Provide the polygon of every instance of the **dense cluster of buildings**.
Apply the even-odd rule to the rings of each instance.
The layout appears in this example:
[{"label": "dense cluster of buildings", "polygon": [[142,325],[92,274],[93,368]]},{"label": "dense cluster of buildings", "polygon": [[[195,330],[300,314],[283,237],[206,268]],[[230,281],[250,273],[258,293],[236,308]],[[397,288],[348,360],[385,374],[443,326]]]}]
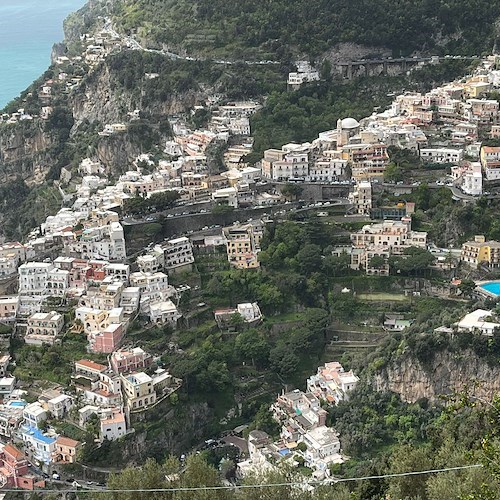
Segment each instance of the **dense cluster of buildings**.
[{"label": "dense cluster of buildings", "polygon": [[[13,388],[13,383],[9,394],[5,393],[0,408],[0,435],[3,441],[8,443],[0,451],[0,484],[33,490],[39,479],[23,466],[33,462],[46,472],[58,464],[71,464],[76,462],[83,444],[57,432],[50,423],[56,421],[68,423],[84,431],[91,420],[97,423],[98,440],[118,440],[130,432],[130,414],[144,411],[162,401],[180,387],[181,381],[172,377],[166,370],[159,368],[150,375],[146,373],[153,363],[153,357],[139,348],[122,348],[110,354],[108,366],[85,359],[75,361],[72,383],[77,392],[69,394],[62,387],[44,390],[35,402],[27,403],[25,399],[26,392]],[[2,366],[4,381],[8,375],[5,371],[10,358],[8,354]]]},{"label": "dense cluster of buildings", "polygon": [[279,395],[270,410],[274,418],[281,426],[279,441],[274,441],[264,432],[257,430],[250,432],[248,440],[249,460],[237,464],[241,475],[273,468],[273,464],[283,461],[295,466],[302,464],[312,469],[314,477],[322,479],[330,475],[329,465],[341,463],[344,461],[341,451],[341,446],[338,433],[332,428],[326,425],[327,411],[322,407],[322,403],[335,404],[348,397],[348,393],[356,388],[359,378],[351,371],[345,372],[341,364],[335,361],[318,368],[317,373],[308,379],[306,392],[295,390]]},{"label": "dense cluster of buildings", "polygon": [[[492,139],[500,137],[500,113],[498,100],[486,98],[487,94],[500,85],[499,71],[495,69],[496,58],[492,57],[485,60],[472,76],[433,89],[427,93],[409,92],[396,96],[390,107],[382,112],[376,112],[359,122],[351,117],[338,121],[336,130],[322,132],[312,143],[284,145],[280,150],[274,149],[265,150],[262,162],[262,177],[278,181],[336,182],[351,178],[357,181],[369,181],[382,176],[389,161],[387,150],[389,146],[412,150],[419,155],[424,165],[441,164],[452,166],[452,180],[467,194],[475,196],[483,194],[483,181],[492,181],[500,179],[500,146],[481,145],[479,138],[479,128],[487,128]],[[290,73],[289,85],[294,88],[306,82],[315,80],[318,74],[306,67],[303,72]]]},{"label": "dense cluster of buildings", "polygon": [[411,230],[411,217],[406,216],[399,220],[385,220],[379,223],[365,225],[361,230],[351,234],[352,246],[341,246],[333,249],[333,255],[340,256],[345,253],[350,256],[350,265],[352,269],[362,270],[371,275],[389,275],[389,257],[396,255],[402,255],[410,247],[427,249],[427,233]]}]

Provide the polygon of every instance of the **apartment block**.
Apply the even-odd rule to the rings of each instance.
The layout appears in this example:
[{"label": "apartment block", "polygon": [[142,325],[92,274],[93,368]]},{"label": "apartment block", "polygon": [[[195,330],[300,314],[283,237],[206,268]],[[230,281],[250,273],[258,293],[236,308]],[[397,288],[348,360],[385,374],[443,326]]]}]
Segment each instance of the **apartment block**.
[{"label": "apartment block", "polygon": [[139,347],[134,348],[123,348],[113,352],[110,358],[110,364],[113,371],[118,374],[140,371],[147,369],[152,364],[153,360],[152,356]]},{"label": "apartment block", "polygon": [[500,268],[500,243],[496,241],[486,241],[484,235],[476,235],[474,241],[468,241],[462,245],[461,257],[461,261],[466,263],[471,267],[476,269],[483,265],[485,265],[491,268]]},{"label": "apartment block", "polygon": [[172,272],[190,270],[194,261],[193,250],[189,238],[184,237],[169,240],[163,244],[165,268],[168,272]]},{"label": "apartment block", "polygon": [[223,231],[226,241],[228,260],[231,266],[242,269],[256,268],[260,266],[258,259],[258,254],[260,251],[260,244],[264,230],[260,224],[245,224],[243,225],[237,225],[225,228]]},{"label": "apartment block", "polygon": [[153,379],[148,375],[143,372],[140,372],[128,375],[121,375],[121,379],[122,387],[128,408],[132,411],[142,409],[155,403],[156,399],[156,393],[153,386]]},{"label": "apartment block", "polygon": [[481,147],[480,158],[482,167],[487,181],[492,181],[500,179],[500,147],[483,146]]},{"label": "apartment block", "polygon": [[423,161],[429,163],[456,163],[460,162],[463,158],[463,150],[459,149],[445,148],[424,148],[420,150],[420,156]]},{"label": "apartment block", "polygon": [[36,313],[30,316],[27,321],[27,332],[24,339],[27,344],[39,345],[46,344],[52,345],[59,334],[62,330],[64,325],[64,317],[60,314],[53,311],[48,313]]}]

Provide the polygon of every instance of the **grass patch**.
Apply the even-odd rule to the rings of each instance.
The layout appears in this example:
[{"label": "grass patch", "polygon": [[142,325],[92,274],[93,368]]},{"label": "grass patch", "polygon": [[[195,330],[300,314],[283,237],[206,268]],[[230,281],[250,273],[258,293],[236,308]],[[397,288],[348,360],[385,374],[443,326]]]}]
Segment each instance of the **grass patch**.
[{"label": "grass patch", "polygon": [[358,294],[357,296],[360,300],[373,301],[408,301],[409,299],[407,296],[394,293],[390,293],[378,292],[376,293],[366,293]]}]

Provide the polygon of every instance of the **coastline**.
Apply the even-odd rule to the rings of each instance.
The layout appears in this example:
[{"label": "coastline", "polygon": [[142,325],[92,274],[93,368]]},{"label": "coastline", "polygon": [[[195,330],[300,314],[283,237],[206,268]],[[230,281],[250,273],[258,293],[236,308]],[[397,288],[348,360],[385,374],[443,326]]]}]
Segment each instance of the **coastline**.
[{"label": "coastline", "polygon": [[51,0],[40,6],[40,2],[33,0],[26,0],[16,1],[12,0],[0,7],[0,75],[1,79],[0,96],[0,109],[4,109],[7,105],[16,99],[32,85],[52,64],[54,52],[65,42],[66,36],[64,25],[69,16],[78,11],[87,4],[87,0],[65,0],[61,1]]}]

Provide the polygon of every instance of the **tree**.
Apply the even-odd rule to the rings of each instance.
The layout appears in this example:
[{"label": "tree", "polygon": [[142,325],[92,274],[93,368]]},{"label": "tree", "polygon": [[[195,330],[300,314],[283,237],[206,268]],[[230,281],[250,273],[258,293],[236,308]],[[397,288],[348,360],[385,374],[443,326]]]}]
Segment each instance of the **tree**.
[{"label": "tree", "polygon": [[394,270],[403,274],[421,274],[426,270],[434,263],[435,259],[434,255],[426,249],[418,247],[410,247],[404,250],[403,255],[397,256],[393,256],[389,258],[389,264]]},{"label": "tree", "polygon": [[291,200],[296,199],[302,194],[303,190],[303,189],[300,185],[291,183],[287,183],[282,187],[281,192],[283,196],[287,199]]},{"label": "tree", "polygon": [[386,165],[384,172],[384,179],[388,182],[398,182],[403,180],[403,173],[400,167],[394,163],[391,162]]},{"label": "tree", "polygon": [[431,193],[428,184],[422,183],[417,189],[415,193],[416,197],[416,206],[420,209],[424,211],[428,210],[430,206],[431,198]]},{"label": "tree", "polygon": [[270,352],[269,359],[272,369],[280,374],[281,376],[286,377],[295,371],[298,365],[300,360],[292,346],[286,342],[281,342],[274,347]]},{"label": "tree", "polygon": [[247,361],[251,361],[252,365],[264,365],[268,359],[269,353],[269,345],[263,335],[252,329],[253,330],[248,330],[241,333],[236,337],[235,344],[235,349],[238,357],[243,360]]},{"label": "tree", "polygon": [[458,287],[462,295],[469,298],[473,295],[472,294],[476,287],[476,285],[474,281],[470,279],[463,279]]},{"label": "tree", "polygon": [[306,275],[311,273],[320,269],[322,265],[322,258],[321,249],[318,245],[312,244],[306,244],[301,248],[297,254],[296,259],[300,268],[301,272]]},{"label": "tree", "polygon": [[256,286],[256,293],[259,304],[262,309],[269,312],[274,313],[280,310],[283,304],[284,300],[283,296],[279,289],[275,285],[263,283],[263,284]]},{"label": "tree", "polygon": [[369,264],[371,268],[378,269],[382,269],[385,265],[385,258],[379,255],[374,255],[370,260]]},{"label": "tree", "polygon": [[327,255],[323,261],[323,269],[328,276],[336,277],[341,276],[345,276],[350,272],[350,268],[351,258],[346,252],[342,252],[342,254],[338,256],[331,255]]}]

